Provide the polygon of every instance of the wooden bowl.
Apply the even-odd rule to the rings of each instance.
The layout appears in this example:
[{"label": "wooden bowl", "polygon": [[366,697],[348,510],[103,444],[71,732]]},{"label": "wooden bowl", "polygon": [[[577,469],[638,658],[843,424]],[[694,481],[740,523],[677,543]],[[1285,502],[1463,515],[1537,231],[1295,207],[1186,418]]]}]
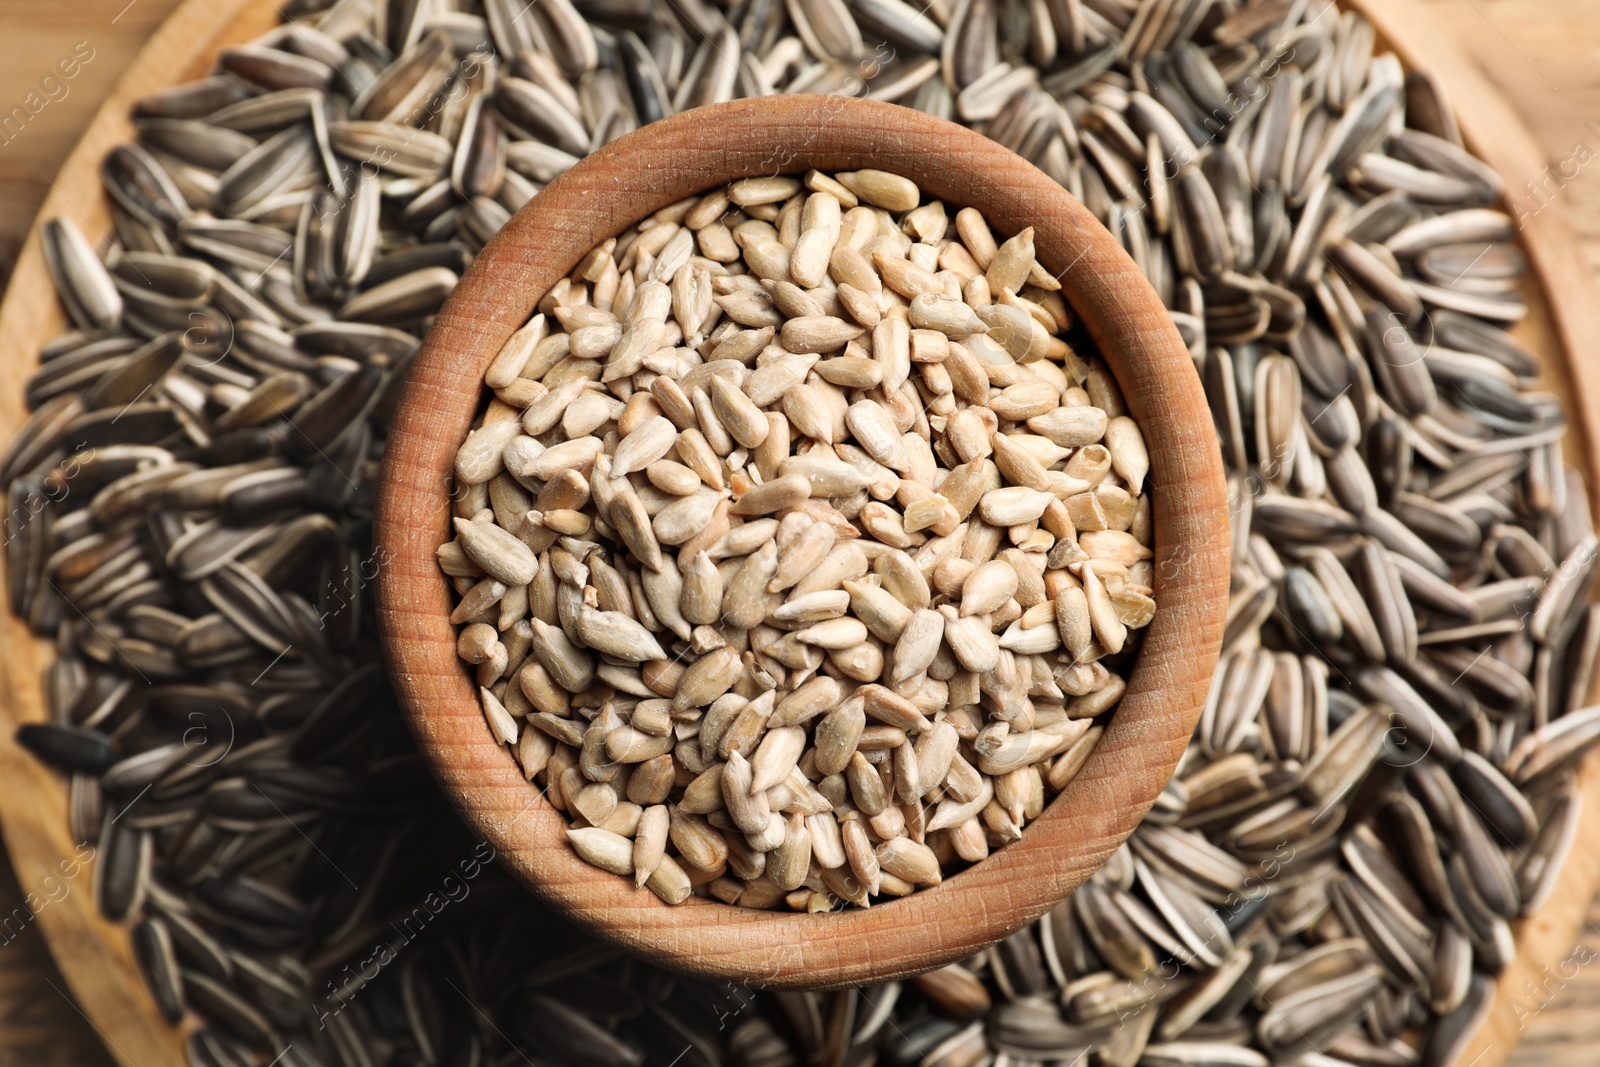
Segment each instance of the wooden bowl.
[{"label": "wooden bowl", "polygon": [[[532,199],[485,249],[442,310],[416,362],[389,436],[377,514],[377,601],[383,642],[403,707],[422,750],[450,797],[520,879],[574,921],[656,962],[695,974],[781,987],[824,987],[890,979],[956,960],[1025,926],[1080,885],[1131,832],[1165,786],[1189,740],[1218,658],[1229,587],[1228,514],[1218,441],[1192,361],[1154,290],[1116,242],[1082,205],[1042,172],[979,134],[901,107],[834,97],[791,96],[742,101],[681,114],[627,135],[582,161]],[[870,167],[901,171],[948,204],[974,206],[1007,235],[1033,224],[1039,262],[1060,276],[1065,296],[1092,334],[1144,431],[1150,450],[1157,610],[1121,703],[1084,770],[1019,840],[935,888],[865,910],[816,915],[742,909],[695,897],[675,908],[577,859],[565,839],[566,816],[549,805],[487,730],[470,670],[457,658],[449,588],[434,553],[449,536],[449,477],[456,452],[484,401],[484,368],[540,299],[589,249],[664,206],[742,176]]]}]

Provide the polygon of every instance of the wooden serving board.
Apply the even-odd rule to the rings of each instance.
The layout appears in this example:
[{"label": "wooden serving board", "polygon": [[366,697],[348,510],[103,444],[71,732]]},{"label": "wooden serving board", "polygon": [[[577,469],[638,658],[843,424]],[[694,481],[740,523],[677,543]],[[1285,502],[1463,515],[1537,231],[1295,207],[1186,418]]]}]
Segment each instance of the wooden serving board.
[{"label": "wooden serving board", "polygon": [[[92,237],[105,235],[111,227],[99,180],[99,163],[109,148],[132,138],[128,109],[139,97],[208,72],[218,49],[263,33],[280,19],[273,0],[185,0],[152,37],[97,113],[51,187],[39,217],[70,216]],[[1585,341],[1600,337],[1600,294],[1559,202],[1526,219],[1521,234],[1533,276],[1526,293],[1531,313],[1516,332],[1544,360],[1546,387],[1566,401],[1573,423],[1567,442],[1568,461],[1585,474],[1592,502],[1600,499],[1600,360],[1585,357]],[[101,920],[93,904],[91,869],[69,880],[67,896],[43,908],[35,919],[85,1016],[116,1058],[127,1067],[184,1063],[183,1032],[162,1023],[134,968],[125,927]],[[65,781],[14,744],[15,726],[46,717],[40,681],[53,649],[8,615],[2,622],[7,651],[0,661],[0,822],[22,894],[40,893],[76,849],[67,832]],[[1347,0],[1377,26],[1380,40],[1412,68],[1434,71],[1450,91],[1468,145],[1502,174],[1510,190],[1540,176],[1545,158],[1505,100],[1459,52],[1429,5],[1418,0]],[[1549,975],[1561,975],[1600,878],[1600,849],[1575,848],[1546,907],[1516,927],[1518,958],[1500,979],[1498,1004],[1475,1040],[1467,1045],[1457,1067],[1497,1067],[1510,1055],[1531,1002],[1526,988],[1543,988]],[[0,312],[0,439],[8,439],[24,419],[22,389],[42,345],[65,327],[42,256],[37,224],[30,230]],[[1592,835],[1600,824],[1600,759],[1597,753],[1580,775],[1585,800],[1579,834]]]},{"label": "wooden serving board", "polygon": [[[1563,399],[1571,421],[1564,448],[1568,462],[1583,473],[1592,511],[1600,506],[1600,365],[1592,349],[1600,333],[1600,304],[1593,275],[1586,263],[1560,203],[1537,212],[1521,214],[1520,240],[1530,266],[1530,283],[1524,286],[1530,312],[1514,333],[1543,358],[1543,386]],[[1517,942],[1516,961],[1499,977],[1497,1001],[1477,1036],[1465,1046],[1456,1067],[1500,1067],[1513,1049],[1529,1014],[1548,993],[1532,999],[1527,991],[1547,988],[1550,974],[1570,978],[1568,960],[1600,880],[1600,848],[1584,847],[1600,826],[1600,754],[1596,752],[1579,771],[1583,802],[1577,840],[1550,898],[1538,912],[1513,926]],[[1524,181],[1538,178],[1545,162],[1541,151],[1507,102],[1439,29],[1436,16],[1408,0],[1365,0],[1352,4],[1374,22],[1380,43],[1398,55],[1407,69],[1429,70],[1443,82],[1452,100],[1466,145],[1503,176],[1507,190],[1521,190]]]},{"label": "wooden serving board", "polygon": [[[93,242],[109,233],[112,224],[100,177],[100,163],[111,148],[134,139],[129,112],[133,103],[157,90],[207,74],[219,49],[251,39],[282,20],[272,0],[186,0],[155,33],[100,108],[56,178],[39,218],[70,216]],[[136,970],[126,927],[102,920],[93,901],[92,870],[85,869],[67,883],[71,892],[42,908],[35,919],[79,1006],[115,1058],[126,1067],[186,1064],[185,1030],[166,1025]],[[66,780],[20,748],[13,739],[18,725],[47,719],[42,677],[53,656],[53,643],[35,637],[25,623],[6,612],[1,625],[5,650],[0,663],[0,824],[21,891],[46,896],[47,878],[61,878],[60,863],[77,853],[68,831]],[[44,260],[37,222],[29,232],[0,309],[0,438],[8,441],[28,415],[23,402],[23,386],[37,365],[40,346],[67,327]]]}]

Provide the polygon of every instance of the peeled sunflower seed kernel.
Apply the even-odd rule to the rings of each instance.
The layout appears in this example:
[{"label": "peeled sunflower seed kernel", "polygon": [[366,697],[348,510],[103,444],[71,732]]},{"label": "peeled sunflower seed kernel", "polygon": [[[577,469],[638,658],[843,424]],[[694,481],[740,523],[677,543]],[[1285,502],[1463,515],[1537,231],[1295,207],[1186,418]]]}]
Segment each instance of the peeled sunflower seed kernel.
[{"label": "peeled sunflower seed kernel", "polygon": [[[1154,600],[1123,573],[1150,556],[1130,533],[1148,460],[1135,422],[1089,403],[1088,394],[1116,396],[1108,381],[1091,380],[1037,297],[1031,229],[998,244],[978,213],[922,203],[915,182],[870,168],[834,178],[746,178],[703,202],[746,215],[724,227],[710,207],[637,227],[599,248],[549,295],[488,370],[500,398],[457,455],[463,514],[440,565],[463,575],[459,652],[490,686],[519,656],[511,706],[484,689],[485,718],[505,744],[532,736],[526,773],[590,826],[572,833],[576,853],[673,901],[692,894],[776,907],[798,892],[809,911],[819,899],[805,885],[813,859],[830,893],[855,905],[930,884],[1015,836],[1044,806],[1023,789],[1068,742],[1059,732],[1029,725],[1103,713],[1121,696],[1120,678],[1096,663],[1152,618]],[[527,639],[510,648],[492,622],[527,619]],[[1076,574],[1084,558],[1108,570]]]}]

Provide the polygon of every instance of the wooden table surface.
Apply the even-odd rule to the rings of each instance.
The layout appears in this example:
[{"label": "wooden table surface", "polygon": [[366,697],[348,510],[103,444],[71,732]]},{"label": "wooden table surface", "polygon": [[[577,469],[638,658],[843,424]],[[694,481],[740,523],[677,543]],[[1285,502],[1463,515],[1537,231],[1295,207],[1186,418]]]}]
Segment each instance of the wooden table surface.
[{"label": "wooden table surface", "polygon": [[[0,287],[56,171],[100,101],[145,40],[178,0],[74,0],[69,4],[0,0],[0,243]],[[1533,189],[1512,190],[1513,206],[1526,212],[1557,202],[1573,224],[1591,267],[1600,274],[1600,164],[1600,107],[1600,0],[1428,0],[1440,17],[1440,32],[1451,33],[1513,105],[1547,155],[1548,179]],[[14,935],[0,931],[0,1067],[110,1067],[92,1026],[71,1001],[35,926]],[[1596,906],[1567,966],[1554,969],[1519,1000],[1523,1037],[1510,1063],[1516,1067],[1593,1067],[1600,1038],[1600,906]],[[21,906],[26,893],[0,855],[0,917]],[[76,58],[77,74],[62,80],[57,61]],[[28,120],[20,126],[14,119],[19,107]]]}]

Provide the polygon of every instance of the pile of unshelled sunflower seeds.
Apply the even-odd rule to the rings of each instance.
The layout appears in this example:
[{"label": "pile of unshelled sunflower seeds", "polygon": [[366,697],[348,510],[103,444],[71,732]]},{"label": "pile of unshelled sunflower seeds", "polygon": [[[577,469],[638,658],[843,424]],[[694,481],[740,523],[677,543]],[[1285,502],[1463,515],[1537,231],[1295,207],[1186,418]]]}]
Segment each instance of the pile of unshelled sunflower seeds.
[{"label": "pile of unshelled sunflower seeds", "polygon": [[902,175],[864,171],[745,179],[670,207],[592,251],[506,343],[485,374],[493,398],[455,457],[455,536],[439,554],[458,591],[459,656],[475,666],[488,729],[516,752],[525,773],[576,824],[567,835],[578,856],[678,904],[696,890],[732,905],[818,911],[905,895],[1015,839],[1082,767],[1126,685],[1102,664],[1153,618],[1147,449],[1108,372],[1056,336],[1070,324],[1057,281],[1035,262],[1031,228],[1001,243],[972,207],[950,215]]},{"label": "pile of unshelled sunflower seeds", "polygon": [[[69,218],[46,223],[45,244],[75,331],[50,342],[25,393],[32,417],[3,457],[10,605],[59,649],[44,681],[52,717],[19,739],[70,777],[72,836],[93,844],[95,893],[106,916],[126,921],[153,994],[169,1017],[194,1013],[193,1064],[524,1063],[1007,1065],[1071,1062],[1091,1047],[1102,1066],[1439,1065],[1466,1054],[1514,946],[1508,923],[1544,901],[1577,832],[1576,763],[1600,735],[1600,711],[1585,708],[1600,632],[1589,598],[1596,546],[1580,478],[1562,467],[1563,412],[1537,385],[1538,361],[1505,331],[1522,317],[1523,260],[1494,175],[1465,151],[1440,85],[1373,52],[1373,27],[1318,0],[938,0],[923,10],[894,0],[680,1],[288,2],[287,26],[221,55],[216,73],[139,103],[136,139],[103,161],[115,231],[86,238]],[[756,996],[675,979],[586,942],[513,891],[433,791],[378,668],[365,589],[384,558],[368,531],[385,423],[416,342],[471,255],[545,180],[626,129],[688,106],[770,91],[838,92],[894,100],[970,124],[1040,165],[1108,224],[1173,312],[1210,397],[1234,489],[1234,588],[1222,670],[1181,770],[1127,846],[1047,919],[958,966],[874,990]]]}]

